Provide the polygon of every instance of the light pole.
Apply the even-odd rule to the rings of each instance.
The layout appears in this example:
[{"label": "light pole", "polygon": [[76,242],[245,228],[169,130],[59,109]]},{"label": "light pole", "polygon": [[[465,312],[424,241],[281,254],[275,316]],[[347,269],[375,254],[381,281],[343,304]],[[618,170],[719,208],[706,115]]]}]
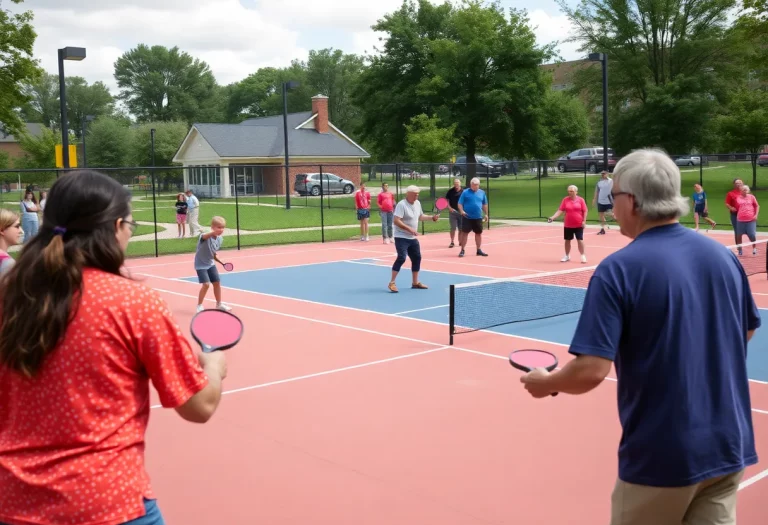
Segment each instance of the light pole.
[{"label": "light pole", "polygon": [[66,47],[58,50],[59,85],[60,89],[61,132],[62,134],[62,150],[63,168],[67,170],[70,166],[69,157],[68,126],[66,104],[66,95],[64,65],[64,60],[81,61],[86,58],[86,48]]},{"label": "light pole", "polygon": [[282,82],[283,108],[284,140],[285,173],[286,208],[286,209],[290,209],[290,192],[289,165],[288,137],[287,114],[287,93],[289,89],[294,89],[299,87],[299,82],[295,81]]},{"label": "light pole", "polygon": [[602,68],[602,95],[603,101],[602,105],[603,119],[603,150],[604,148],[603,158],[604,162],[603,169],[608,171],[608,90],[607,53],[592,53],[588,56],[590,61],[594,61],[601,62]]},{"label": "light pole", "polygon": [[86,144],[86,123],[93,121],[96,117],[92,115],[87,115],[82,117],[81,124],[81,132],[83,151],[83,167],[87,167]]}]

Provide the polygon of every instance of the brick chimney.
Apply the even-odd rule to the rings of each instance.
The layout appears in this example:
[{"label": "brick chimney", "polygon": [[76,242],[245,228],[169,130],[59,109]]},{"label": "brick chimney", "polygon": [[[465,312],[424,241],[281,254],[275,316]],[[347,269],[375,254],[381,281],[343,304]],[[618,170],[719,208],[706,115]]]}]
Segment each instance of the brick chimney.
[{"label": "brick chimney", "polygon": [[323,95],[318,94],[312,98],[312,112],[318,116],[315,119],[315,128],[318,133],[329,133],[328,118],[328,97]]}]

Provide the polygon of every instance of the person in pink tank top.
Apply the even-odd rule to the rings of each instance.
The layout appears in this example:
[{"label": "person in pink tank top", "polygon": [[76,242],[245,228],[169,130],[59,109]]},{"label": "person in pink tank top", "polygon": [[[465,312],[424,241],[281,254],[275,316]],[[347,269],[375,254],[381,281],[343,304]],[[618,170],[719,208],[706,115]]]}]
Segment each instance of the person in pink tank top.
[{"label": "person in pink tank top", "polygon": [[393,226],[395,201],[393,193],[389,191],[388,183],[384,182],[381,186],[382,190],[377,197],[377,203],[379,208],[382,225],[382,233],[383,243],[386,244],[393,243]]},{"label": "person in pink tank top", "polygon": [[[747,235],[751,243],[756,242],[756,227],[759,211],[759,204],[755,196],[751,194],[749,186],[743,184],[740,189],[741,195],[735,199],[736,209],[736,240],[739,245],[738,254],[743,256],[742,249],[742,243],[743,235]],[[757,255],[757,247],[753,245],[752,250],[753,255]]]},{"label": "person in pink tank top", "polygon": [[547,219],[549,223],[558,218],[561,214],[565,213],[564,224],[565,255],[560,262],[568,262],[570,258],[571,242],[575,236],[577,241],[578,249],[581,255],[581,262],[586,263],[585,247],[583,239],[583,232],[586,225],[588,210],[587,206],[583,198],[577,195],[578,191],[578,187],[572,184],[568,188],[568,196],[563,199],[559,208],[555,214]]}]

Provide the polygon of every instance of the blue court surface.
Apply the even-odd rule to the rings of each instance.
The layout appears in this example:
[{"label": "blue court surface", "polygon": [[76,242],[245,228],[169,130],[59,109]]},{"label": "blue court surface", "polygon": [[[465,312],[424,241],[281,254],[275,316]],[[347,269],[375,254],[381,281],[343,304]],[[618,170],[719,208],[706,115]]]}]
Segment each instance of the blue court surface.
[{"label": "blue court surface", "polygon": [[[418,279],[428,286],[429,290],[415,290],[410,288],[411,280],[410,267],[408,263],[403,266],[397,280],[400,293],[394,294],[387,289],[391,267],[370,259],[356,260],[228,273],[220,272],[223,287],[366,311],[372,314],[387,314],[444,324],[447,344],[449,315],[449,285],[490,280],[475,276],[466,276],[423,270]],[[569,345],[576,328],[579,312],[545,319],[507,324],[486,330],[495,332]],[[748,365],[750,378],[768,382],[768,344],[768,310],[761,309],[765,327],[758,329],[749,345]],[[454,337],[454,344],[461,346],[462,334]],[[196,276],[182,279],[197,283]],[[382,324],[386,323],[386,317],[382,317]]]}]

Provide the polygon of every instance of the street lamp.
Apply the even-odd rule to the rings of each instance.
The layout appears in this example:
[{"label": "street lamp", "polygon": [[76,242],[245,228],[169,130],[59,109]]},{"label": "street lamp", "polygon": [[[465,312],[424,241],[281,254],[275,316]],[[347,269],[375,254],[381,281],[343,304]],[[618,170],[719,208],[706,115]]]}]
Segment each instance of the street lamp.
[{"label": "street lamp", "polygon": [[60,97],[61,124],[62,142],[63,167],[67,170],[70,166],[69,157],[68,126],[66,106],[66,90],[65,85],[64,60],[80,61],[84,60],[86,56],[86,48],[66,47],[58,50],[58,58]]},{"label": "street lamp", "polygon": [[603,53],[593,53],[589,54],[589,61],[594,61],[601,62],[602,66],[602,72],[603,124],[603,150],[604,148],[603,158],[604,162],[603,169],[608,171],[608,95],[607,54]]},{"label": "street lamp", "polygon": [[82,117],[81,122],[81,132],[83,151],[83,167],[87,167],[86,144],[86,122],[94,121],[96,117],[92,115],[87,115]]},{"label": "street lamp", "polygon": [[289,168],[288,134],[287,117],[287,94],[288,90],[298,88],[300,84],[296,81],[282,82],[283,110],[284,138],[285,175],[286,207],[286,209],[290,209],[290,191]]}]

